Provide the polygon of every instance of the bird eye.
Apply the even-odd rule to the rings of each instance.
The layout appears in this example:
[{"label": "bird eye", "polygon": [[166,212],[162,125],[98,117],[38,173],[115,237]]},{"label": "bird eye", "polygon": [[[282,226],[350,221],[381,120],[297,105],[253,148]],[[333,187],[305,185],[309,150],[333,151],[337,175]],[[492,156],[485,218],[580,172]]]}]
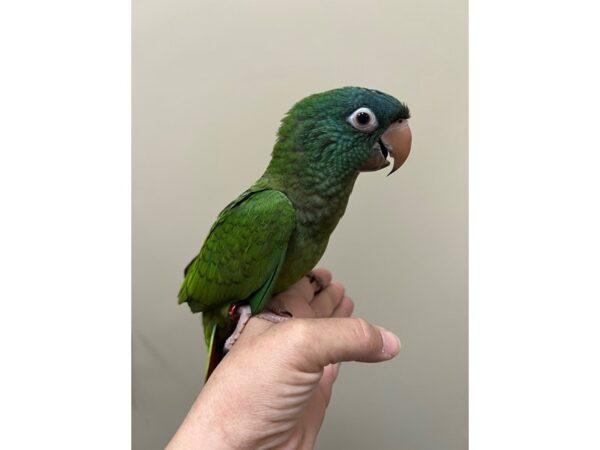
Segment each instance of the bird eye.
[{"label": "bird eye", "polygon": [[378,124],[377,119],[375,115],[370,109],[365,107],[361,107],[352,113],[348,118],[348,122],[355,128],[361,131],[370,132],[377,128]]}]

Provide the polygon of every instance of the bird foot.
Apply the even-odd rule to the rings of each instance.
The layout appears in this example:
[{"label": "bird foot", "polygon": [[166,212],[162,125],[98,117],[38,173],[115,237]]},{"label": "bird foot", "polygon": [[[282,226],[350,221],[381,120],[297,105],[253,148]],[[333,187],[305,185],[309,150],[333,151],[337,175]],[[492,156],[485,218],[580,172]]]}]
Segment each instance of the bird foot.
[{"label": "bird foot", "polygon": [[[234,321],[236,318],[232,316],[238,316],[236,327],[233,333],[229,336],[224,345],[224,352],[227,353],[232,347],[240,336],[248,321],[252,317],[251,313],[251,309],[249,305],[237,306],[230,312]],[[277,302],[272,302],[264,311],[254,316],[274,323],[279,323],[290,319],[294,316]],[[316,295],[326,287],[324,281],[311,270],[307,275]]]},{"label": "bird foot", "polygon": [[[294,315],[287,310],[286,310],[279,298],[275,298],[268,306],[265,310],[256,316],[262,319],[275,323],[279,323],[291,319]],[[326,286],[324,281],[312,271],[306,275],[313,288],[315,295],[322,291]]]},{"label": "bird foot", "polygon": [[[249,320],[252,317],[250,305],[237,305],[230,313],[232,320],[237,320],[236,327],[231,335],[229,336],[224,345],[224,353],[229,352],[240,336]],[[292,314],[286,310],[278,303],[274,302],[269,305],[264,311],[254,316],[274,323],[277,323],[288,320],[292,318]]]},{"label": "bird foot", "polygon": [[283,315],[278,313],[273,312],[273,311],[266,310],[256,315],[256,317],[269,321],[273,323],[279,323],[285,321],[286,321],[292,318],[291,314],[287,312]]},{"label": "bird foot", "polygon": [[259,313],[256,317],[269,321],[273,323],[279,323],[291,319],[294,315],[286,309],[278,298],[275,298],[267,307],[263,312]]},{"label": "bird foot", "polygon": [[236,308],[235,313],[238,317],[236,327],[233,333],[229,336],[224,345],[224,351],[225,353],[229,351],[235,343],[241,334],[251,316],[251,309],[249,305],[242,305]]}]

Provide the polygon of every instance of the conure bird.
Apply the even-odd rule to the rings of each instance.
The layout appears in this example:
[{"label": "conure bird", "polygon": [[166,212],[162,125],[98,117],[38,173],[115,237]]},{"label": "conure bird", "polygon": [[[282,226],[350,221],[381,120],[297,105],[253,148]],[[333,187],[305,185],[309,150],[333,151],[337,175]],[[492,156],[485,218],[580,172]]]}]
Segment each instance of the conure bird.
[{"label": "conure bird", "polygon": [[355,87],[345,87],[308,96],[294,105],[282,120],[268,167],[262,176],[248,189],[222,210],[209,232],[199,253],[186,267],[184,280],[178,295],[179,303],[187,302],[193,313],[202,312],[205,338],[209,356],[207,362],[206,379],[233,343],[250,316],[262,313],[265,318],[273,320],[278,311],[264,312],[272,296],[284,290],[310,273],[324,253],[330,236],[345,211],[350,194],[360,172],[380,170],[390,165],[388,154],[395,159],[390,175],[404,163],[410,151],[412,137],[408,123],[409,109],[395,98],[377,90]]}]

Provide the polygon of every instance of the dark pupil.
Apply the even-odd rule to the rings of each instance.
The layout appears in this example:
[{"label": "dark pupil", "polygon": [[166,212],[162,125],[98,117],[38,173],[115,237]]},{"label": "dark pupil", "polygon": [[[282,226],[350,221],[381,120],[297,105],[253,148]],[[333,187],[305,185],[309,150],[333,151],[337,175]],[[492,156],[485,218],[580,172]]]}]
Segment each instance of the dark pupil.
[{"label": "dark pupil", "polygon": [[361,125],[367,125],[370,121],[370,115],[366,112],[361,112],[357,114],[356,118],[357,122]]}]

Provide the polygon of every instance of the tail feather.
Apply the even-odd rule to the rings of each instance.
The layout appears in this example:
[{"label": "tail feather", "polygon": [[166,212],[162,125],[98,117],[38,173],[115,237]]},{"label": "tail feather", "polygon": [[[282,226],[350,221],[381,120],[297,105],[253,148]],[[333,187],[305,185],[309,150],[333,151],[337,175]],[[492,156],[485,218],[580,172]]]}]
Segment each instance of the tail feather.
[{"label": "tail feather", "polygon": [[207,356],[205,368],[205,382],[207,381],[212,373],[224,356],[223,351],[223,347],[224,343],[222,339],[219,339],[219,332],[217,324],[213,325],[210,340],[207,347]]},{"label": "tail feather", "polygon": [[207,380],[225,355],[224,348],[225,341],[233,330],[233,324],[227,316],[228,306],[226,305],[221,308],[203,312],[203,321],[205,340],[207,348],[207,359],[205,369],[205,380]]}]

